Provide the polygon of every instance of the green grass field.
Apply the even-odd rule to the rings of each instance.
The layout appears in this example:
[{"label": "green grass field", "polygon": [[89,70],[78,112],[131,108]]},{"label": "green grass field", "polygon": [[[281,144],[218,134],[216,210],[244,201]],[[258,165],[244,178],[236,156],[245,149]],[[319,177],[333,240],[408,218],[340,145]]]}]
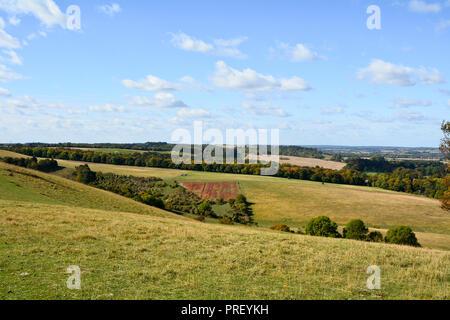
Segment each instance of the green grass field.
[{"label": "green grass field", "polygon": [[[0,163],[0,256],[5,258],[0,260],[0,299],[448,299],[450,253],[445,251],[304,236],[277,232],[262,228],[201,223],[146,206],[128,199],[55,176]],[[75,291],[66,289],[66,268],[71,265],[81,266],[82,291]],[[366,285],[367,275],[365,271],[369,265],[378,265],[381,269],[381,290],[367,290]]]}]

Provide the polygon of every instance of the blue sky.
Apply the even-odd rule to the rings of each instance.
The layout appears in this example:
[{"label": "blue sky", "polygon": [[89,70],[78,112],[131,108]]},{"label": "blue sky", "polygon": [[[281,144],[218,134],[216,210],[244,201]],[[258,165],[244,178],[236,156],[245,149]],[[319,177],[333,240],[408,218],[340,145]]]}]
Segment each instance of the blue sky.
[{"label": "blue sky", "polygon": [[[172,132],[178,128],[192,129],[194,120],[203,120],[206,127],[224,131],[228,128],[280,128],[281,144],[317,145],[437,146],[441,137],[440,122],[450,116],[450,1],[361,1],[357,0],[339,1],[130,1],[0,0],[0,142],[125,142],[170,141]],[[81,10],[81,30],[67,28],[66,8],[76,4]],[[366,11],[370,5],[380,6],[381,30],[369,30],[365,24],[369,16]]]}]

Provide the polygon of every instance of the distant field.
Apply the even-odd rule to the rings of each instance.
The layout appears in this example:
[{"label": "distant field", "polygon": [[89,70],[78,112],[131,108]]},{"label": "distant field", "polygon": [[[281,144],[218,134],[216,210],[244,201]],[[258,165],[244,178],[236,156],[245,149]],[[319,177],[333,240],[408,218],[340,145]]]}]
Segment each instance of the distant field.
[{"label": "distant field", "polygon": [[[0,260],[0,299],[354,299],[449,299],[448,284],[448,266],[450,262],[450,253],[443,251],[334,239],[321,238],[277,232],[262,228],[201,223],[142,205],[131,200],[54,176],[1,164],[0,169],[2,179],[0,185],[0,256],[9,258]],[[66,267],[77,264],[81,269],[82,291],[66,289]],[[367,267],[375,264],[381,268],[382,275],[381,290],[366,289]]]},{"label": "distant field", "polygon": [[[321,159],[309,158],[289,156],[280,156],[280,164],[288,164],[300,166],[310,167],[314,167],[319,166],[328,169],[339,170],[345,167],[345,163],[326,160]],[[262,161],[269,161],[271,156],[249,156],[248,158],[252,160],[258,159]]]}]

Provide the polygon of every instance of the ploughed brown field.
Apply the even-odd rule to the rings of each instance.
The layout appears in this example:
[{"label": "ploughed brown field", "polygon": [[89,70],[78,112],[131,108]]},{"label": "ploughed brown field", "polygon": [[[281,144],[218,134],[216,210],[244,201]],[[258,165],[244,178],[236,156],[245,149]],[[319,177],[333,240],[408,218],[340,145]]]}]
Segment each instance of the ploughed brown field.
[{"label": "ploughed brown field", "polygon": [[234,199],[239,195],[239,185],[235,182],[183,182],[182,185],[187,189],[197,194],[200,198],[213,200],[222,198],[221,199],[225,200]]}]

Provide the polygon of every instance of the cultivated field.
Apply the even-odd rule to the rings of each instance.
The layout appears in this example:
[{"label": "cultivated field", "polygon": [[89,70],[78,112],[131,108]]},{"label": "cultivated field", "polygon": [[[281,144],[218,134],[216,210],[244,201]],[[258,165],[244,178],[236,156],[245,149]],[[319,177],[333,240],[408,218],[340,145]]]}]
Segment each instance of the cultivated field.
[{"label": "cultivated field", "polygon": [[239,185],[235,182],[183,182],[182,186],[198,195],[200,198],[212,200],[222,199],[224,200],[235,199],[239,194]]},{"label": "cultivated field", "polygon": [[[267,229],[202,223],[154,209],[124,198],[51,175],[1,164],[0,203],[0,256],[8,258],[0,260],[0,299],[317,299],[450,299],[448,290],[450,253],[443,251],[343,240],[320,238],[276,232]],[[366,287],[367,267],[376,264],[381,268],[382,275],[381,290],[370,291]],[[66,268],[71,265],[77,265],[81,267],[82,291],[68,290]]]}]

